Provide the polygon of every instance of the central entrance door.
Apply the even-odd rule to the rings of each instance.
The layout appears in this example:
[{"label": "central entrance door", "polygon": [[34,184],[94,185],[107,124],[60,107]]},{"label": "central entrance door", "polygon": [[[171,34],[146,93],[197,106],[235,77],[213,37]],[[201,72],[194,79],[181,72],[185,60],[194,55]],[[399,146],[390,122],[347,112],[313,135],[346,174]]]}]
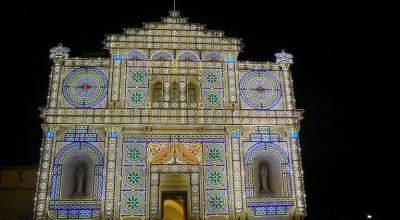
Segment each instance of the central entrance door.
[{"label": "central entrance door", "polygon": [[162,219],[165,220],[186,220],[187,218],[187,191],[163,191],[162,194]]}]

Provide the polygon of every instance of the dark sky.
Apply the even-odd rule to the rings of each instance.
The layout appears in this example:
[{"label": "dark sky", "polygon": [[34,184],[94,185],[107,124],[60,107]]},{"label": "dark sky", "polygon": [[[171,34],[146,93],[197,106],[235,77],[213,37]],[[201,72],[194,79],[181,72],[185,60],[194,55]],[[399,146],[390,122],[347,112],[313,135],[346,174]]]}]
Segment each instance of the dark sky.
[{"label": "dark sky", "polygon": [[[367,4],[363,1],[350,1],[343,3],[336,1],[221,1],[214,0],[196,1],[177,0],[177,9],[192,22],[207,24],[208,29],[224,30],[226,36],[241,37],[246,45],[238,60],[263,61],[275,61],[274,54],[283,49],[294,55],[293,75],[297,108],[305,110],[301,131],[301,140],[309,219],[339,220],[344,219],[366,219],[366,214],[371,213],[375,219],[396,219],[388,216],[397,213],[394,204],[399,185],[394,179],[400,175],[395,162],[398,158],[398,133],[399,121],[395,114],[398,110],[394,105],[398,103],[397,59],[393,54],[399,47],[399,20],[395,16],[395,8],[386,1]],[[107,3],[83,1],[75,3],[71,1],[54,1],[50,4],[16,1],[10,6],[0,8],[0,26],[3,57],[1,61],[3,117],[3,139],[0,166],[37,165],[42,135],[38,107],[45,105],[48,88],[48,78],[52,62],[48,59],[49,49],[61,43],[71,49],[70,56],[80,56],[82,52],[93,52],[102,51],[104,34],[119,34],[126,27],[142,27],[142,21],[160,21],[160,16],[166,16],[173,7],[173,1],[132,1],[111,1]]]}]

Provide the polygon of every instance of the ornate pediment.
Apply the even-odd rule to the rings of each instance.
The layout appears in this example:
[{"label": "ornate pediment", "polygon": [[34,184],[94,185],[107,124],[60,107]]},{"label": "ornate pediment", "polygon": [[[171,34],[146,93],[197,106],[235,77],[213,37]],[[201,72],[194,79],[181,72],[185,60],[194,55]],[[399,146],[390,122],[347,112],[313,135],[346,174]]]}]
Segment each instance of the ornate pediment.
[{"label": "ornate pediment", "polygon": [[201,155],[203,155],[201,151],[202,147],[201,143],[179,143],[173,142],[171,143],[149,143],[148,146],[150,153],[148,160],[150,164],[197,164],[201,163],[202,159]]}]

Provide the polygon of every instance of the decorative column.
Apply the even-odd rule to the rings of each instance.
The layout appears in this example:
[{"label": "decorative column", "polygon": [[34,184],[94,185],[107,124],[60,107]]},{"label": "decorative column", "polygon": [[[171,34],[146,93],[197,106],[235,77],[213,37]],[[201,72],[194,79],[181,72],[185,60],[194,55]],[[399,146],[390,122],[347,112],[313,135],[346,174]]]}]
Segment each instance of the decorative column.
[{"label": "decorative column", "polygon": [[[171,99],[171,88],[172,84],[171,86],[170,76],[168,75],[164,75],[163,78],[162,86],[163,90],[163,100],[162,100],[163,102],[168,101],[172,100]],[[177,69],[173,69],[172,71],[177,71]],[[170,73],[171,72],[167,73],[170,74]]]},{"label": "decorative column", "polygon": [[121,140],[121,135],[122,125],[108,125],[104,128],[106,129],[106,140],[105,155],[104,155],[106,167],[105,168],[105,194],[104,211],[105,219],[113,219],[116,215],[115,208],[115,204],[117,200],[116,196],[117,196],[116,188],[117,170],[116,172],[117,162],[118,148],[119,140]]},{"label": "decorative column", "polygon": [[202,65],[203,65],[201,61],[199,64],[201,68],[198,68],[197,71],[197,86],[198,90],[196,90],[196,95],[195,99],[197,102],[197,108],[199,109],[203,109],[202,101],[203,85],[202,80],[203,82],[203,76],[202,71],[203,73]]},{"label": "decorative column", "polygon": [[226,74],[224,78],[226,77],[226,84],[224,85],[228,85],[224,88],[227,88],[227,96],[226,98],[227,102],[231,104],[233,109],[238,102],[239,93],[237,88],[239,88],[238,81],[237,67],[236,60],[237,54],[235,53],[230,52],[225,54],[226,62]]},{"label": "decorative column", "polygon": [[40,147],[41,154],[38,171],[36,194],[34,198],[34,211],[35,219],[45,219],[47,215],[48,209],[49,197],[50,193],[51,181],[50,177],[52,174],[51,168],[52,166],[53,149],[55,149],[55,143],[56,133],[59,128],[59,125],[49,124],[42,124],[43,135],[42,144],[41,149]]},{"label": "decorative column", "polygon": [[234,126],[230,127],[227,127],[228,141],[227,145],[229,159],[231,166],[231,173],[229,178],[233,179],[228,181],[232,184],[230,192],[230,199],[231,203],[230,207],[232,208],[231,217],[235,219],[244,219],[244,209],[245,205],[244,196],[245,189],[244,180],[244,169],[242,160],[243,156],[242,148],[241,144],[242,128]]},{"label": "decorative column", "polygon": [[59,91],[60,85],[62,65],[67,58],[68,60],[70,48],[66,47],[63,47],[61,43],[58,46],[51,49],[49,58],[53,60],[54,64],[51,69],[50,78],[49,89],[49,93],[47,97],[47,108],[53,108],[57,107],[58,100],[59,96]]},{"label": "decorative column", "polygon": [[295,108],[295,102],[293,90],[293,82],[292,78],[291,73],[289,70],[291,64],[293,64],[293,55],[285,52],[283,49],[282,52],[278,53],[275,54],[276,59],[276,63],[281,67],[281,69],[283,76],[284,83],[283,88],[284,93],[283,95],[285,98],[286,109],[289,110],[294,110]]},{"label": "decorative column", "polygon": [[[182,76],[179,76],[179,96],[178,101],[179,99],[180,103],[184,103],[187,104],[185,105],[189,104],[184,102],[188,101],[187,100],[187,94],[188,96],[187,89],[187,79],[184,75],[180,75]],[[182,108],[186,108],[187,106],[182,106],[182,104],[180,104],[181,109]]]},{"label": "decorative column", "polygon": [[152,84],[152,83],[155,77],[156,76],[152,75],[152,68],[149,67],[148,70],[148,93],[146,101],[147,101],[146,106],[148,109],[151,108],[152,108],[152,101],[154,101],[153,98],[154,95],[154,84]]},{"label": "decorative column", "polygon": [[[148,169],[147,175],[150,176],[149,187],[147,187],[147,190],[149,190],[150,197],[149,198],[149,204],[146,211],[150,212],[148,214],[150,220],[157,220],[161,219],[160,215],[159,204],[159,194],[160,176],[157,165],[151,165],[149,162],[149,168],[151,169]],[[147,154],[150,155],[151,153]]]},{"label": "decorative column", "polygon": [[[111,53],[111,64],[112,64],[110,72],[110,90],[109,88],[110,96],[110,100],[113,104],[115,109],[117,103],[121,102],[120,101],[121,91],[122,71],[127,69],[123,65],[127,63],[123,61],[123,57],[124,51],[116,50],[112,50]],[[119,106],[117,107],[121,107],[123,106]]]},{"label": "decorative column", "polygon": [[289,147],[291,156],[292,176],[294,187],[293,193],[293,197],[295,201],[296,211],[295,215],[303,217],[306,213],[305,202],[305,193],[304,188],[303,173],[301,161],[301,151],[299,141],[299,133],[300,125],[290,125],[285,127],[287,135],[287,139],[289,140]]}]

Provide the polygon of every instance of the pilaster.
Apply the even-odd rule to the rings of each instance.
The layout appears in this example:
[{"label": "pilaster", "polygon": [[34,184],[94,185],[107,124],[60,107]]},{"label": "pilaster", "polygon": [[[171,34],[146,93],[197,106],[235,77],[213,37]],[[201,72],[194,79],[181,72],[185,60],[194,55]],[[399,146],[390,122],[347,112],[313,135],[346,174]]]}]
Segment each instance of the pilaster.
[{"label": "pilaster", "polygon": [[188,96],[187,89],[187,77],[183,75],[182,74],[179,78],[179,98],[178,98],[180,102],[184,102],[187,101],[187,94]]},{"label": "pilaster", "polygon": [[236,219],[241,218],[244,214],[245,200],[244,194],[245,190],[244,179],[244,170],[243,163],[242,159],[244,158],[241,141],[242,137],[242,127],[232,126],[226,128],[228,143],[227,141],[228,157],[229,157],[228,161],[230,161],[231,173],[227,174],[231,176],[229,182],[231,183],[230,198],[231,204],[230,208],[232,209],[231,214],[231,218]]},{"label": "pilaster", "polygon": [[[122,78],[125,74],[121,73],[126,70],[126,66],[125,68],[126,62],[123,61],[124,51],[118,50],[112,50],[111,53],[111,59],[110,78],[109,99],[113,104],[114,108],[118,107],[122,107],[121,101],[121,92],[120,87],[121,89]],[[121,106],[116,106],[118,105],[116,104],[121,105]]]},{"label": "pilaster", "polygon": [[50,177],[52,173],[51,169],[56,140],[55,139],[57,135],[57,130],[59,129],[59,125],[51,124],[42,124],[43,135],[42,144],[41,149],[40,147],[41,154],[38,171],[37,184],[36,194],[34,198],[34,213],[35,219],[38,219],[46,217],[48,210],[49,197],[50,193],[51,182]]},{"label": "pilaster", "polygon": [[106,135],[106,145],[104,155],[106,167],[105,165],[105,180],[104,187],[105,185],[104,211],[104,215],[106,219],[112,219],[117,216],[118,211],[116,202],[118,201],[116,187],[119,176],[116,167],[118,167],[118,163],[117,158],[119,158],[118,150],[122,147],[119,147],[122,141],[122,136],[121,132],[123,127],[122,125],[105,125]]},{"label": "pilaster", "polygon": [[[169,75],[167,75],[163,77],[162,86],[163,84],[163,101],[170,101],[171,99],[171,80]],[[177,69],[173,69],[172,71],[173,71]]]},{"label": "pilaster", "polygon": [[226,73],[224,74],[226,77],[224,85],[226,85],[227,94],[226,101],[231,104],[232,108],[235,108],[235,105],[240,102],[239,101],[238,99],[239,95],[238,88],[239,88],[238,81],[239,77],[237,73],[237,65],[236,58],[237,54],[233,53],[227,53],[225,54],[226,58],[226,63],[225,68],[226,66]]},{"label": "pilaster", "polygon": [[295,216],[305,216],[306,212],[305,201],[305,196],[303,176],[303,172],[301,160],[301,151],[299,141],[299,133],[300,125],[291,125],[285,127],[286,132],[289,145],[289,149],[291,157],[292,175],[294,188],[293,192],[293,196],[295,203],[296,211]]}]

